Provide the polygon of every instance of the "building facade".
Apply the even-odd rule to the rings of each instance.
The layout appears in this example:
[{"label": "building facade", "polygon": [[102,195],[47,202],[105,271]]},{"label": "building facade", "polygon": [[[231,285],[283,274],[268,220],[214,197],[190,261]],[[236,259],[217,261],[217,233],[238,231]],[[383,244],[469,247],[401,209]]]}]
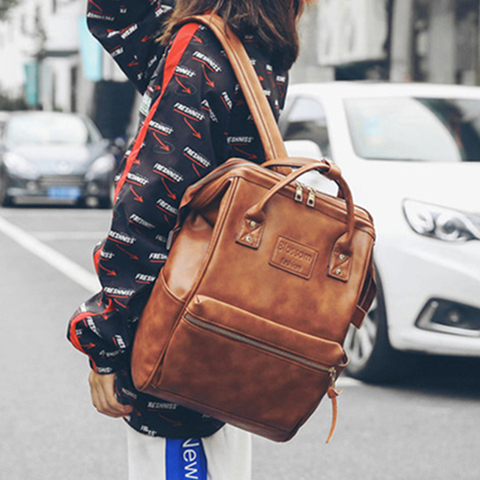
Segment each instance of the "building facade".
[{"label": "building facade", "polygon": [[[105,54],[99,43],[88,32],[85,15],[86,5],[85,0],[20,0],[17,7],[12,9],[4,20],[0,22],[0,58],[2,65],[0,72],[0,93],[11,98],[23,96],[29,108],[81,113],[92,117],[106,136],[112,138],[124,135],[125,124],[129,122],[129,113],[124,112],[131,110],[133,99],[133,91],[123,74],[109,55]],[[109,109],[109,103],[120,111],[114,116],[105,114]]]},{"label": "building facade", "polygon": [[302,21],[302,55],[294,71],[294,80],[320,81],[324,79],[381,79],[395,81],[414,81],[438,83],[455,83],[473,85],[480,85],[480,31],[479,26],[480,0],[317,0],[316,5],[310,7]]},{"label": "building facade", "polygon": [[[346,79],[379,79],[404,82],[411,81],[480,85],[480,0],[317,0],[316,4],[309,7],[302,20],[301,33],[302,53],[292,72],[292,82],[313,82]],[[10,10],[6,18],[0,21],[0,95],[13,98],[24,97],[30,108],[84,113],[92,117],[107,137],[114,138],[124,133],[135,97],[133,90],[119,69],[88,32],[85,19],[86,0],[19,0],[18,6]]]}]

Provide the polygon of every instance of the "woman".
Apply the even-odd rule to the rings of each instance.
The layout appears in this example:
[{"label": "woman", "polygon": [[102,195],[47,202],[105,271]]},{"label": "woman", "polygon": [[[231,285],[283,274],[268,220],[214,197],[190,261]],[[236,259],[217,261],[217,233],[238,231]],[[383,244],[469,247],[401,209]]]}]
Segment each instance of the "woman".
[{"label": "woman", "polygon": [[167,256],[166,241],[182,196],[186,188],[229,158],[240,157],[259,163],[264,162],[264,153],[256,130],[232,70],[216,37],[205,26],[198,26],[166,87],[162,87],[165,62],[162,55],[178,34],[178,28],[184,17],[211,12],[219,14],[243,41],[277,119],[284,104],[288,71],[298,54],[297,21],[301,13],[303,0],[179,0],[175,1],[143,0],[89,0],[88,15],[90,30],[97,37],[144,96],[140,110],[140,126],[144,122],[150,108],[162,92],[161,101],[151,120],[145,137],[128,162],[129,151],[120,167],[111,229],[106,240],[95,249],[94,260],[103,289],[78,309],[70,321],[68,337],[75,347],[89,356],[92,371],[89,378],[93,403],[99,412],[112,417],[124,418],[129,425],[129,479],[177,478],[174,468],[183,468],[187,478],[201,478],[200,467],[208,462],[208,478],[221,480],[250,479],[250,435],[208,417],[136,391],[130,378],[129,359],[137,322],[146,303],[153,284]]}]

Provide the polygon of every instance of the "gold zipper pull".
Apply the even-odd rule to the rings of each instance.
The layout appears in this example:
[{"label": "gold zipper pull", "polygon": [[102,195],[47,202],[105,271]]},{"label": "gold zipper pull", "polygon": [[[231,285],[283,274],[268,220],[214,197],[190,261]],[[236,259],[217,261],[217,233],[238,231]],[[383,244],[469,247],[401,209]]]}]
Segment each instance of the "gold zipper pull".
[{"label": "gold zipper pull", "polygon": [[328,444],[332,438],[334,434],[336,426],[338,414],[338,410],[337,399],[338,395],[343,391],[341,390],[337,391],[335,388],[336,375],[336,371],[333,367],[329,370],[330,378],[330,386],[327,392],[328,397],[332,400],[332,422],[331,427],[326,443]]},{"label": "gold zipper pull", "polygon": [[303,189],[301,185],[299,183],[296,188],[295,197],[295,201],[301,203],[303,203]]},{"label": "gold zipper pull", "polygon": [[307,186],[309,194],[308,192],[307,206],[312,207],[312,208],[315,207],[315,199],[316,201],[315,191],[312,187],[308,187]]}]

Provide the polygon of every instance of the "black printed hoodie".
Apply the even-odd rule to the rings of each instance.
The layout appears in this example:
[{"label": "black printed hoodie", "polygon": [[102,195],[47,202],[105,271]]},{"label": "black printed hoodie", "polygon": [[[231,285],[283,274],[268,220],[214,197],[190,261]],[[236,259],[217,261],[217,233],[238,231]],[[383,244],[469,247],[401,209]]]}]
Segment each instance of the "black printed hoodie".
[{"label": "black printed hoodie", "polygon": [[[75,347],[89,357],[91,367],[100,374],[116,373],[116,393],[121,403],[133,405],[133,413],[125,420],[138,431],[153,436],[180,438],[210,436],[222,426],[222,422],[136,391],[131,380],[129,365],[130,354],[137,323],[159,272],[167,258],[166,239],[174,224],[181,198],[187,187],[230,158],[244,158],[261,164],[265,159],[258,134],[236,79],[218,40],[208,28],[200,25],[179,63],[150,124],[141,150],[126,176],[113,210],[111,226],[106,239],[94,250],[94,259],[102,290],[79,307],[70,320],[67,337]],[[144,0],[89,0],[87,16],[91,32],[111,55],[143,96],[140,112],[140,127],[161,90],[164,64],[164,48],[155,40],[165,19],[170,15],[174,1]],[[276,71],[258,45],[254,36],[247,36],[243,41],[277,119],[283,107],[287,84],[286,72]],[[118,172],[117,179],[124,173],[128,150]]]}]

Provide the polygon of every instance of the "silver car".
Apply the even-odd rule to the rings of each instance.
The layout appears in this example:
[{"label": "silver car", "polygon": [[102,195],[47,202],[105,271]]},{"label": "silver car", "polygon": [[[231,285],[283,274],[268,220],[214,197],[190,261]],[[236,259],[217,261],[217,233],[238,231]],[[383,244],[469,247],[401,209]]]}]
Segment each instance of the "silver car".
[{"label": "silver car", "polygon": [[7,206],[16,203],[62,203],[80,205],[88,204],[106,208],[111,205],[113,179],[116,167],[115,158],[110,152],[108,142],[102,136],[91,120],[83,116],[69,113],[47,112],[27,112],[2,113],[0,117],[0,204]]}]

